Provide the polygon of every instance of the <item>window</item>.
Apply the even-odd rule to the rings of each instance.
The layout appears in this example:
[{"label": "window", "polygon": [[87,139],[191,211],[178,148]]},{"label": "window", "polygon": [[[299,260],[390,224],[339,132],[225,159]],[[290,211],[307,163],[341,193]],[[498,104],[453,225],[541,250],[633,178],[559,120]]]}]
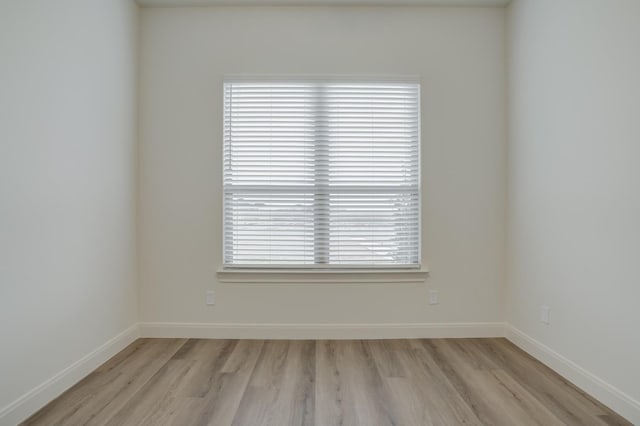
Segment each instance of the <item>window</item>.
[{"label": "window", "polygon": [[381,82],[310,80],[269,81],[244,79],[224,82],[224,264],[229,267],[300,267],[323,268],[362,267],[419,267],[420,218],[419,137],[419,84],[412,82]]}]

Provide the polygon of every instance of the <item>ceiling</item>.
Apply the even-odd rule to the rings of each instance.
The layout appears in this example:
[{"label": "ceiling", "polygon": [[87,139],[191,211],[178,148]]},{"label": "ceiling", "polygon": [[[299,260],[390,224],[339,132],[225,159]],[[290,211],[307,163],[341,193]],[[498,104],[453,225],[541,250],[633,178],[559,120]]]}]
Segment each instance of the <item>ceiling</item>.
[{"label": "ceiling", "polygon": [[167,7],[190,6],[279,6],[285,5],[290,6],[452,6],[459,7],[463,6],[478,7],[496,7],[506,6],[511,0],[136,0],[139,5],[147,7]]}]

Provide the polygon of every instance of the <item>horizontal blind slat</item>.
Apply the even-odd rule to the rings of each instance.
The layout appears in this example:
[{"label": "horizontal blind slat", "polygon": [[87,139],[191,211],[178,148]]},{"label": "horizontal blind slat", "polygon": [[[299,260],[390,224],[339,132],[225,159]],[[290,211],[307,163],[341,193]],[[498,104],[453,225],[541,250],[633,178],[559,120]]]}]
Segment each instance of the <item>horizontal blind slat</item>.
[{"label": "horizontal blind slat", "polygon": [[419,85],[414,83],[303,80],[295,81],[252,81],[244,79],[225,83],[223,175],[224,202],[225,264],[234,265],[258,264],[263,265],[411,265],[419,262]]}]

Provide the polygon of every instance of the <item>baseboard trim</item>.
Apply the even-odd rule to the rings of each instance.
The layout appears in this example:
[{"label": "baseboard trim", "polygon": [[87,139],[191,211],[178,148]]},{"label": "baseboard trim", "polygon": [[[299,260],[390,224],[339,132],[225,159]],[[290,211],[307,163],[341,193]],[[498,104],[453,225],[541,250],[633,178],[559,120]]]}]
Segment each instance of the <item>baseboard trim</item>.
[{"label": "baseboard trim", "polygon": [[89,374],[110,358],[139,338],[139,329],[138,324],[134,324],[99,347],[45,381],[0,410],[0,425],[15,425],[23,421]]},{"label": "baseboard trim", "polygon": [[407,338],[463,338],[504,337],[592,396],[618,413],[634,424],[640,425],[640,402],[518,329],[508,324],[499,322],[465,323],[345,324],[281,324],[191,323],[147,322],[135,324],[0,410],[0,425],[14,425],[20,423],[94,370],[110,358],[140,337],[163,338],[227,338],[250,339],[384,339]]},{"label": "baseboard trim", "polygon": [[432,323],[386,324],[240,324],[226,323],[222,324],[208,323],[182,323],[148,322],[140,324],[141,337],[169,338],[227,338],[250,339],[374,339],[419,338],[453,338],[476,337],[504,337],[505,324],[500,322],[492,323]]},{"label": "baseboard trim", "polygon": [[506,336],[510,341],[581,389],[613,410],[634,424],[640,425],[640,402],[590,372],[547,346],[516,328],[507,323],[506,330]]}]

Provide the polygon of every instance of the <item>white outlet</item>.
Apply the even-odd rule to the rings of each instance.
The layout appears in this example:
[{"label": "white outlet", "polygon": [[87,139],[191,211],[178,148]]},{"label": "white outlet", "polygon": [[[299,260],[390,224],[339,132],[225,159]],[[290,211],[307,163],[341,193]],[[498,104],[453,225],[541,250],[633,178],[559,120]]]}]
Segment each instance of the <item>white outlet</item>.
[{"label": "white outlet", "polygon": [[209,305],[214,305],[215,303],[215,298],[214,291],[210,290],[207,290],[206,293],[206,304]]},{"label": "white outlet", "polygon": [[439,294],[438,290],[429,290],[428,295],[429,293],[429,303],[430,305],[434,305],[439,304]]},{"label": "white outlet", "polygon": [[545,324],[548,325],[550,324],[550,307],[546,305],[542,305],[540,308],[540,321]]}]

